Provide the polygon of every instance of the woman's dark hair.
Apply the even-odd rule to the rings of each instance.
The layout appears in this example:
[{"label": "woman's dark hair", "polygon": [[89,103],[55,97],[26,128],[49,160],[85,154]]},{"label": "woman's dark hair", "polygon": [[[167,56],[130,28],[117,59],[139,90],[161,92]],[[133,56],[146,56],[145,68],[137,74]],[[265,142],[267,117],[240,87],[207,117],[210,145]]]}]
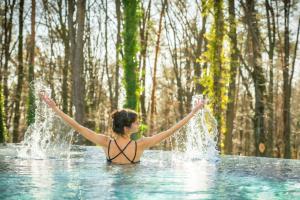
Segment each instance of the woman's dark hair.
[{"label": "woman's dark hair", "polygon": [[137,113],[135,111],[128,109],[121,109],[123,110],[118,110],[113,112],[112,115],[113,123],[112,121],[113,127],[113,131],[119,135],[121,135],[121,136],[125,134],[124,129],[124,127],[130,127],[132,123],[136,121],[138,117]]}]

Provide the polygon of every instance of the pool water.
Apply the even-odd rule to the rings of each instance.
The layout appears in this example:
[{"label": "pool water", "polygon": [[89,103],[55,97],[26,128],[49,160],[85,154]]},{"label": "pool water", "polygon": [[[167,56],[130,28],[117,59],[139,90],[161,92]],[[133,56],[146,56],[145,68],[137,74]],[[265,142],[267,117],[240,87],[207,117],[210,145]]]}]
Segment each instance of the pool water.
[{"label": "pool water", "polygon": [[221,156],[218,162],[210,162],[198,160],[190,161],[177,160],[177,153],[166,151],[146,151],[139,164],[121,166],[106,163],[105,155],[99,147],[72,146],[69,159],[58,159],[54,158],[41,160],[32,159],[28,160],[16,157],[16,149],[21,146],[10,144],[6,146],[0,145],[0,199],[101,199],[158,199],[162,200],[169,199],[267,199],[300,199],[300,161],[279,159],[233,156]]}]

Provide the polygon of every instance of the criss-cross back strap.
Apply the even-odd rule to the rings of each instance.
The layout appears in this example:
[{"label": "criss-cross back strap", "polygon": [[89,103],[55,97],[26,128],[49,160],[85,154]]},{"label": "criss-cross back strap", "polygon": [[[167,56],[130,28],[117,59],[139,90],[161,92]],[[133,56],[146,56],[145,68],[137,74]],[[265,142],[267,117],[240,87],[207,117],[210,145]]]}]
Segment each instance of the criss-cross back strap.
[{"label": "criss-cross back strap", "polygon": [[124,150],[121,149],[119,145],[118,145],[116,141],[115,140],[116,145],[120,151],[120,155],[122,153],[126,158],[126,159],[132,163],[134,163],[134,161],[136,156],[137,148],[137,144],[135,140],[135,154],[133,159],[131,161],[126,154],[124,152],[126,148],[131,141],[130,139],[130,142],[122,149]]},{"label": "criss-cross back strap", "polygon": [[108,161],[111,161],[116,158],[121,154],[122,154],[131,162],[133,162],[128,159],[128,158],[124,153],[124,152],[128,146],[131,142],[131,140],[128,142],[126,146],[122,149],[120,148],[115,139],[114,141],[120,151],[117,155],[112,158],[110,158],[109,153],[110,148],[111,140],[110,140],[108,148]]}]

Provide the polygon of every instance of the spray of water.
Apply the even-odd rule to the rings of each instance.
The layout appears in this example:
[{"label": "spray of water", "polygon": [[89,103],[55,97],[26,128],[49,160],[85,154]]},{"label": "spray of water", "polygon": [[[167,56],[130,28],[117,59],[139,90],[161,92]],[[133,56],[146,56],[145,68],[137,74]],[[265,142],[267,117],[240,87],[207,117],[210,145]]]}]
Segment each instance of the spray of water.
[{"label": "spray of water", "polygon": [[[216,119],[213,116],[208,108],[204,107],[204,108],[198,111],[195,115],[184,128],[180,131],[181,133],[175,135],[174,138],[175,143],[174,148],[175,152],[183,152],[180,154],[176,153],[176,157],[178,158],[178,155],[182,155],[184,160],[203,160],[214,161],[218,160],[219,151],[217,149],[217,139],[218,134],[217,123]],[[196,95],[192,99],[193,108],[198,100],[203,100],[203,95]]]},{"label": "spray of water", "polygon": [[39,97],[39,92],[43,91],[49,96],[51,96],[51,89],[45,85],[42,81],[38,80],[31,83],[30,86],[34,90],[36,110],[35,108],[35,122],[29,126],[24,135],[24,139],[18,152],[18,157],[25,158],[42,159],[53,158],[68,158],[71,146],[71,143],[73,135],[73,130],[62,121]]}]

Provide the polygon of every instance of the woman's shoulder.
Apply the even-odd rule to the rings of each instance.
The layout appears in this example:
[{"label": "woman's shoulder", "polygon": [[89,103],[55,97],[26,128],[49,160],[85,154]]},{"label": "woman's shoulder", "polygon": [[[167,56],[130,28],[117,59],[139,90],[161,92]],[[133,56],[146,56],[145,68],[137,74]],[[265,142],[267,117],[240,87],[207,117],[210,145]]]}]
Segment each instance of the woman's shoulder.
[{"label": "woman's shoulder", "polygon": [[143,148],[146,147],[149,141],[150,137],[141,137],[140,139],[136,140],[138,146]]}]

